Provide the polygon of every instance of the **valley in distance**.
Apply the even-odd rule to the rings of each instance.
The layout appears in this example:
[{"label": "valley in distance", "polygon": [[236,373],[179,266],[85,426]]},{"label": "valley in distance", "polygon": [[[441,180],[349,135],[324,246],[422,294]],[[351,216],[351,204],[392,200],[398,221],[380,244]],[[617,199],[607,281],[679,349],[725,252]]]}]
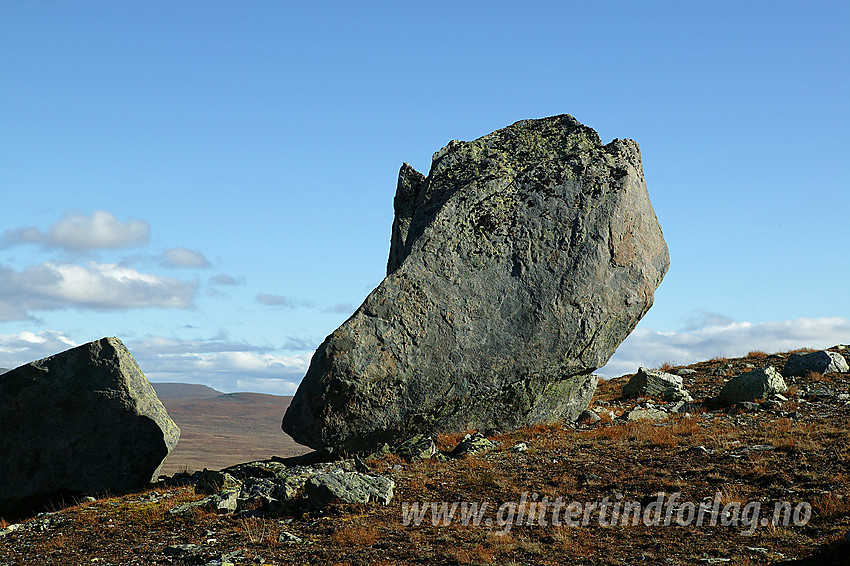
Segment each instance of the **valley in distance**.
[{"label": "valley in distance", "polygon": [[227,394],[204,385],[179,383],[150,383],[153,387],[168,413],[181,430],[179,442],[166,459],[160,473],[168,476],[185,470],[190,472],[206,468],[216,470],[248,461],[269,459],[273,456],[285,457],[298,455],[308,452],[309,448],[298,444],[280,429],[280,419],[293,397],[244,392]]}]

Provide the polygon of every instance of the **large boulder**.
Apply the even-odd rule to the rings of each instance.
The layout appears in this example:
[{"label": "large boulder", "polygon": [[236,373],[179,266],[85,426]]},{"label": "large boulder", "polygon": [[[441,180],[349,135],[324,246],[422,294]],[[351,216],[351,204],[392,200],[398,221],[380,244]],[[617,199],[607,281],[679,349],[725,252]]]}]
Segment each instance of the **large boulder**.
[{"label": "large boulder", "polygon": [[137,487],[156,479],[163,461],[178,440],[180,431],[169,416],[129,351],[117,338],[104,338],[11,370],[0,377],[0,497],[0,515],[16,513],[37,501],[56,495],[115,492]]},{"label": "large boulder", "polygon": [[638,143],[619,139],[603,146],[597,133],[567,115],[522,121],[471,142],[453,141],[434,155],[427,178],[405,163],[399,173],[387,275],[354,314],[320,345],[281,425],[297,441],[315,448],[359,451],[422,433],[476,429],[508,430],[535,423],[575,419],[588,405],[598,380],[591,372],[605,363],[653,303],[653,294],[669,266],[668,251],[645,186]]},{"label": "large boulder", "polygon": [[823,374],[850,371],[848,364],[844,357],[840,354],[836,352],[826,351],[817,351],[806,353],[794,353],[788,359],[783,369],[782,374],[787,377],[794,376],[804,376],[810,373],[819,373]]}]

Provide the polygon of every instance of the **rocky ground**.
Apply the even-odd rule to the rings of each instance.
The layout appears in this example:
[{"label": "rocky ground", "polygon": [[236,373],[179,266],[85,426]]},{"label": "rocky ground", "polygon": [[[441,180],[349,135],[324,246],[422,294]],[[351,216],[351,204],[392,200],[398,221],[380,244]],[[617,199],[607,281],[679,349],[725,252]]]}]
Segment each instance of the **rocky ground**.
[{"label": "rocky ground", "polygon": [[[838,544],[850,529],[850,373],[787,378],[787,401],[723,409],[706,405],[728,378],[769,364],[781,370],[789,354],[752,353],[745,358],[715,359],[687,366],[695,372],[683,375],[684,386],[696,401],[684,406],[652,399],[622,399],[622,390],[630,376],[601,383],[591,408],[601,419],[587,418],[579,425],[552,424],[506,433],[484,431],[495,446],[463,457],[406,458],[391,452],[360,460],[323,464],[325,472],[338,468],[394,480],[394,495],[387,506],[377,502],[316,504],[316,498],[299,497],[310,486],[295,475],[292,463],[268,462],[265,469],[287,476],[287,497],[242,499],[236,511],[213,510],[216,505],[178,507],[208,497],[195,489],[201,475],[176,475],[140,491],[86,501],[14,523],[0,522],[0,565],[96,565],[385,564],[719,564],[742,565],[771,564],[806,557],[831,543],[832,554],[809,564],[848,564],[847,545]],[[716,505],[728,513],[716,515],[716,524],[684,525],[610,524],[613,507],[604,515],[584,504],[639,502],[644,510],[676,493],[678,500],[664,508],[687,523],[689,507]],[[488,503],[478,526],[464,525],[458,514],[447,524],[434,525],[429,509],[421,525],[404,525],[405,514],[409,520],[425,502]],[[552,524],[552,507],[540,504],[561,499],[588,512],[587,524],[570,526],[562,513],[560,526]],[[812,513],[805,525],[772,524],[774,503],[785,502],[802,514],[807,504]],[[259,490],[264,483],[250,474],[257,466],[230,469],[236,479]],[[464,435],[437,437],[437,447],[448,454]],[[653,413],[654,419],[628,421],[627,416],[635,407]],[[761,515],[752,520],[755,501],[761,505]],[[735,525],[732,515],[750,505]],[[672,374],[684,369],[665,367]]]}]

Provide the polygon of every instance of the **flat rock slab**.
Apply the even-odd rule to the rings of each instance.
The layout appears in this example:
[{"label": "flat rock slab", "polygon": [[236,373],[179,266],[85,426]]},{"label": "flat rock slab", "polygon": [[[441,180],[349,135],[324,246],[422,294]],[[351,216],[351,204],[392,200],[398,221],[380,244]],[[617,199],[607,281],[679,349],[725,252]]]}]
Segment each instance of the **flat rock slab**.
[{"label": "flat rock slab", "polygon": [[597,133],[567,115],[522,121],[471,142],[453,141],[434,155],[427,177],[405,164],[399,173],[387,276],[347,321],[320,344],[281,425],[298,442],[320,450],[363,452],[417,435],[478,429],[510,430],[538,423],[575,419],[588,405],[598,380],[591,372],[604,364],[651,306],[654,292],[669,267],[668,250],[646,189],[638,144],[631,140],[615,140],[603,146]]},{"label": "flat rock slab", "polygon": [[40,498],[68,494],[117,492],[138,487],[156,479],[163,461],[178,440],[180,431],[169,416],[129,351],[117,338],[104,338],[40,360],[35,361],[0,375],[0,516],[6,513],[12,514]]}]

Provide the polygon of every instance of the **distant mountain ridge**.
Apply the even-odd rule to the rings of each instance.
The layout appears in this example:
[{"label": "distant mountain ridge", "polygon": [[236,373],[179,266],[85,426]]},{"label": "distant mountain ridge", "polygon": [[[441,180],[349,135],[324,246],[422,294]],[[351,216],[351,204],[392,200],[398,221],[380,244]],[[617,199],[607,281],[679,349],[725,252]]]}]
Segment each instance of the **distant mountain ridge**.
[{"label": "distant mountain ridge", "polygon": [[151,383],[159,399],[201,399],[215,397],[224,395],[224,393],[202,384],[193,384],[169,382],[157,383]]}]

